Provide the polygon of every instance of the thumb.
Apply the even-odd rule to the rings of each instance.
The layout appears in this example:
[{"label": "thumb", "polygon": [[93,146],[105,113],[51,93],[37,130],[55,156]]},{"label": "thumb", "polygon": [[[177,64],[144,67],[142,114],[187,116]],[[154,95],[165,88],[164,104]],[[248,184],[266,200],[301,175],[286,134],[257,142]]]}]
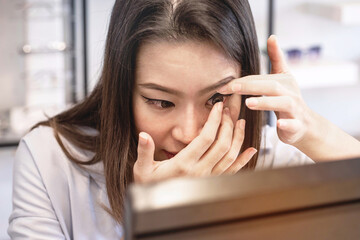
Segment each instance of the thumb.
[{"label": "thumb", "polygon": [[284,73],[288,71],[288,68],[285,59],[285,57],[278,43],[278,41],[275,35],[271,35],[268,39],[267,43],[268,53],[271,63],[271,74],[275,74]]},{"label": "thumb", "polygon": [[150,135],[144,132],[140,132],[139,136],[138,147],[137,151],[138,151],[137,161],[135,162],[136,168],[136,169],[142,173],[150,173],[153,169],[155,145],[153,140]]}]

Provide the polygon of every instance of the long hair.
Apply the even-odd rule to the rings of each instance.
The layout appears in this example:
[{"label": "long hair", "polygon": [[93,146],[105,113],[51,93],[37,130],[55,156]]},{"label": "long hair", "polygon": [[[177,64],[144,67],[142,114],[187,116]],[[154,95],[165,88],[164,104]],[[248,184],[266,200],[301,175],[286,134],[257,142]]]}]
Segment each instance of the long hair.
[{"label": "long hair", "polygon": [[[37,125],[46,125],[52,127],[56,138],[62,149],[69,159],[77,164],[88,165],[103,161],[107,192],[110,205],[109,211],[118,222],[122,224],[123,214],[123,201],[126,188],[133,180],[133,168],[137,155],[137,136],[135,130],[133,115],[132,96],[134,87],[135,65],[139,46],[146,41],[159,39],[171,41],[182,41],[191,40],[210,41],[222,49],[227,56],[241,65],[241,76],[259,74],[259,53],[256,32],[248,0],[117,0],[112,11],[105,49],[104,62],[101,76],[97,85],[90,95],[85,100],[66,111]],[[240,117],[247,120],[245,139],[241,151],[249,147],[259,148],[261,139],[262,115],[261,111],[251,111],[245,107],[245,99],[249,96],[243,96]],[[95,153],[94,158],[86,162],[76,159],[61,141],[60,135],[76,146]],[[97,135],[87,135],[80,127],[89,127],[98,131]],[[255,167],[258,155],[254,155],[253,159],[243,168],[251,169]]]}]

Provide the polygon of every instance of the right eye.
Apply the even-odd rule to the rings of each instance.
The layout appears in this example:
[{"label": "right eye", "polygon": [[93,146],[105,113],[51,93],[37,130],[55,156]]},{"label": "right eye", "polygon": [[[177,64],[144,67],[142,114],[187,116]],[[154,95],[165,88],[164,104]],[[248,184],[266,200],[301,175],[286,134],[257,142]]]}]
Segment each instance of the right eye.
[{"label": "right eye", "polygon": [[211,107],[215,105],[218,102],[225,102],[227,97],[231,96],[233,94],[229,94],[225,95],[219,93],[215,93],[207,102],[207,104],[211,106]]},{"label": "right eye", "polygon": [[155,99],[153,99],[142,96],[145,100],[146,103],[150,105],[154,105],[156,107],[160,109],[165,109],[170,108],[176,106],[173,103],[165,100]]}]

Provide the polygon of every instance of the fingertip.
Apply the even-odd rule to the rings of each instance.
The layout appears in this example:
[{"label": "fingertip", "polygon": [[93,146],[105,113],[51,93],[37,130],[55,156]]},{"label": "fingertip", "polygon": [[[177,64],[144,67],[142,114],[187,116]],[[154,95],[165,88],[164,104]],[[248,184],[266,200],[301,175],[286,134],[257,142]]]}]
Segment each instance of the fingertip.
[{"label": "fingertip", "polygon": [[218,111],[222,112],[223,110],[223,102],[219,102],[215,104],[218,106],[216,106]]},{"label": "fingertip", "polygon": [[251,98],[247,98],[245,101],[246,106],[249,108],[253,108],[257,106],[258,106],[259,102],[257,98],[253,98],[253,97]]},{"label": "fingertip", "polygon": [[281,119],[280,119],[278,120],[277,121],[277,127],[281,129],[286,129],[287,125],[286,121],[285,121]]},{"label": "fingertip", "polygon": [[155,146],[153,141],[151,137],[148,133],[144,132],[140,132],[139,135],[139,142],[137,151],[139,164],[143,164],[143,163],[154,159],[154,154]]},{"label": "fingertip", "polygon": [[249,154],[250,156],[254,156],[258,151],[256,148],[252,147],[250,147],[249,150]]},{"label": "fingertip", "polygon": [[143,146],[147,145],[147,144],[149,140],[149,136],[148,134],[144,132],[140,132],[139,135],[139,144]]},{"label": "fingertip", "polygon": [[269,45],[277,44],[278,40],[277,36],[275,35],[270,35],[270,36],[267,41],[268,47],[269,49]]},{"label": "fingertip", "polygon": [[277,41],[277,36],[273,34],[269,36],[268,41]]},{"label": "fingertip", "polygon": [[241,129],[245,129],[246,122],[245,119],[241,119],[240,118],[239,123]]}]

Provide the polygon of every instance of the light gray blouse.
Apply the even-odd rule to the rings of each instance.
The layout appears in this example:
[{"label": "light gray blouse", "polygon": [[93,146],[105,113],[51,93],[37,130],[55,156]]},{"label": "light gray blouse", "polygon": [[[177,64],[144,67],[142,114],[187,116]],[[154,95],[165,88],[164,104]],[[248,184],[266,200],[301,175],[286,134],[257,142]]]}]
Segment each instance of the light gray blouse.
[{"label": "light gray blouse", "polygon": [[[8,233],[12,239],[119,239],[123,237],[123,229],[104,209],[103,205],[109,206],[103,173],[103,164],[99,163],[91,166],[81,167],[71,162],[65,155],[56,141],[51,128],[47,127],[38,127],[25,136],[20,143],[15,157],[13,179],[13,210],[9,220]],[[277,137],[276,130],[269,127],[265,128],[266,135],[256,169],[260,169],[314,163],[309,158],[294,148],[281,142]],[[83,151],[75,147],[63,139],[67,147],[76,157],[86,160],[92,157],[93,153]]]}]

